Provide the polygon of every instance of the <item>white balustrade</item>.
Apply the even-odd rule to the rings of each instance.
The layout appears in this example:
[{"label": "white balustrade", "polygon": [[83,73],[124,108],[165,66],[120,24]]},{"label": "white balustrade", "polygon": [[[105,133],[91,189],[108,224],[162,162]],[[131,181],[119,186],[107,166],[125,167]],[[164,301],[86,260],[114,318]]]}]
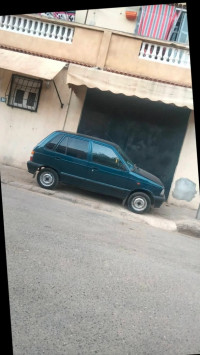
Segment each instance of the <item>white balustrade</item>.
[{"label": "white balustrade", "polygon": [[74,31],[74,29],[70,27],[63,25],[45,22],[45,21],[26,18],[26,17],[11,15],[7,15],[3,16],[0,16],[0,29],[17,33],[20,33],[26,35],[38,37],[47,39],[57,41],[68,43],[72,43]]},{"label": "white balustrade", "polygon": [[160,45],[144,42],[142,42],[141,49],[140,48],[139,58],[151,61],[158,62],[165,64],[167,64],[184,67],[186,68],[190,68],[190,58],[189,49],[181,49],[168,46]]},{"label": "white balustrade", "polygon": [[43,37],[51,38],[52,40],[51,29],[51,24],[49,23],[44,23],[43,33]]},{"label": "white balustrade", "polygon": [[23,17],[19,26],[19,30],[17,30],[21,33],[23,33],[24,29],[26,25],[27,20],[24,18]]}]

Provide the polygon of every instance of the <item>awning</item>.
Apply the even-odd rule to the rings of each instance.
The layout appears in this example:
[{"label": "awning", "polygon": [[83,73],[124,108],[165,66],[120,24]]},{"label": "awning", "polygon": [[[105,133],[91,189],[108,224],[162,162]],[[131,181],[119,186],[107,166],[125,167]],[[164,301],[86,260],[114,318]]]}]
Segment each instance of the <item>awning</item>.
[{"label": "awning", "polygon": [[0,68],[20,73],[26,75],[28,75],[43,79],[49,80],[53,80],[56,75],[62,70],[66,63],[64,62],[54,60],[17,52],[9,50],[1,49],[0,47]]},{"label": "awning", "polygon": [[90,88],[97,88],[103,91],[110,91],[116,94],[123,94],[129,96],[137,96],[137,97],[149,99],[153,101],[161,101],[167,104],[174,104],[180,107],[187,107],[193,110],[193,97],[192,88],[183,87],[144,79],[140,78],[123,75],[109,72],[94,68],[90,68],[74,64],[70,64],[68,69],[67,78],[67,84],[70,84],[78,86],[84,85]]},{"label": "awning", "polygon": [[137,34],[143,36],[165,40],[170,40],[171,32],[178,20],[181,13],[181,11],[177,10],[175,6],[168,5],[161,4],[163,5],[152,5],[142,6],[142,11],[139,23],[139,26]]}]

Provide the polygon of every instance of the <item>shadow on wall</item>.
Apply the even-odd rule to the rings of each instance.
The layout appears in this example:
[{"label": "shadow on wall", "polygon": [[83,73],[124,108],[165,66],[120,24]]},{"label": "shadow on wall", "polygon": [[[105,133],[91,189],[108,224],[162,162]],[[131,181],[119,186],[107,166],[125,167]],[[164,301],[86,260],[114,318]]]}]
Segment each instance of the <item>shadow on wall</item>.
[{"label": "shadow on wall", "polygon": [[197,192],[196,189],[196,184],[190,180],[186,178],[181,178],[176,181],[174,191],[173,189],[172,195],[175,199],[188,201],[189,203],[194,198]]}]

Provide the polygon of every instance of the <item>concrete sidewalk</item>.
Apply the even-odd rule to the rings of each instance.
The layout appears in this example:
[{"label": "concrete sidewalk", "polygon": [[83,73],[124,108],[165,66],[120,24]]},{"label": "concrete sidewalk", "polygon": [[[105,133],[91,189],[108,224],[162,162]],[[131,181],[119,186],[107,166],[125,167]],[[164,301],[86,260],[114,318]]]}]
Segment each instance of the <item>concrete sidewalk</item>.
[{"label": "concrete sidewalk", "polygon": [[60,185],[56,190],[47,190],[40,188],[32,174],[29,174],[27,170],[22,169],[5,165],[1,165],[1,183],[10,185],[48,195],[53,195],[54,197],[64,199],[72,202],[101,210],[105,212],[113,214],[141,223],[141,221],[155,227],[171,231],[177,231],[187,235],[198,237],[200,238],[200,220],[196,219],[197,211],[189,208],[180,207],[170,204],[164,203],[160,208],[151,210],[150,213],[142,215],[138,215],[128,211],[126,207],[123,207],[121,201],[113,198],[92,193],[64,185]]}]

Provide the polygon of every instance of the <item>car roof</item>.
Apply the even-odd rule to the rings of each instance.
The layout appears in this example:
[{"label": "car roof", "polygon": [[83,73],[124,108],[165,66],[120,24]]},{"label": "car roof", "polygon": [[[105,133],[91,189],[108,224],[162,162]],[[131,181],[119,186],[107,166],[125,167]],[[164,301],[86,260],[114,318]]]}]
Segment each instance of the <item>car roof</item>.
[{"label": "car roof", "polygon": [[54,132],[62,132],[67,134],[81,137],[90,139],[104,143],[111,145],[117,148],[119,148],[119,146],[115,143],[111,141],[103,139],[96,137],[83,134],[70,132],[68,131],[62,130],[58,130]]}]

